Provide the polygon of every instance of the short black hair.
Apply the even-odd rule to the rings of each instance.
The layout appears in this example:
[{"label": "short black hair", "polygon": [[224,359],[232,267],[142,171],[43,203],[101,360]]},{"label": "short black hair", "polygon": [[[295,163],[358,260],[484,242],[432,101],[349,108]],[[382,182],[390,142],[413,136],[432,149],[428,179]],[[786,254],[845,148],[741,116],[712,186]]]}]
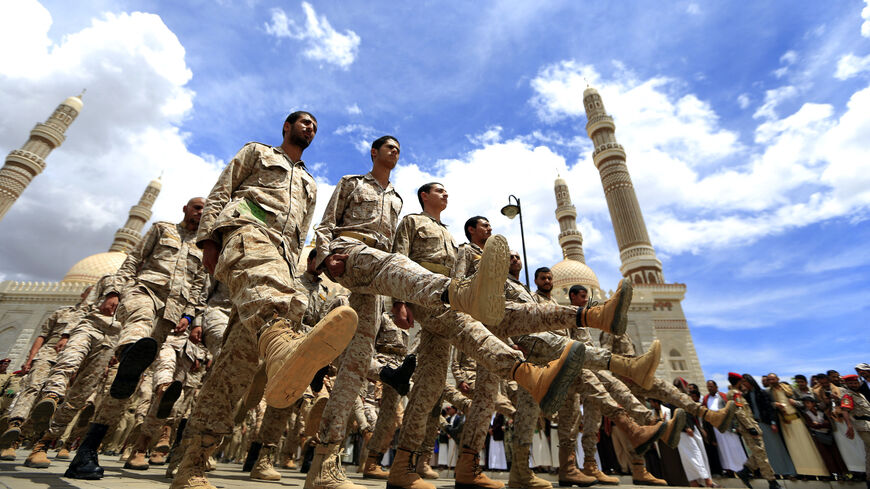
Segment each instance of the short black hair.
[{"label": "short black hair", "polygon": [[[298,119],[304,115],[308,115],[313,121],[318,122],[315,116],[309,112],[305,111],[296,111],[289,114],[285,120],[285,123],[290,123],[291,125],[295,123]],[[286,134],[286,129],[285,131],[282,124],[282,141]]]},{"label": "short black hair", "polygon": [[829,379],[828,375],[824,373],[819,373],[814,376],[818,379],[823,379],[821,378],[828,379]]},{"label": "short black hair", "polygon": [[795,380],[800,379],[806,381],[807,381],[807,378],[802,374],[798,374],[794,376]]},{"label": "short black hair", "polygon": [[534,271],[534,279],[537,280],[538,276],[543,273],[551,273],[551,270],[547,267],[540,267]]},{"label": "short black hair", "polygon": [[378,138],[372,142],[371,149],[375,150],[379,150],[386,142],[390,140],[394,140],[400,146],[398,139],[393,136],[389,135],[385,135]]},{"label": "short black hair", "polygon": [[570,286],[569,293],[569,297],[572,295],[578,295],[581,290],[587,292],[588,295],[588,289],[584,286],[577,284]]},{"label": "short black hair", "polygon": [[835,370],[829,370],[828,369],[827,374],[829,377],[833,375],[831,374],[835,374],[839,375],[839,372]]},{"label": "short black hair", "polygon": [[718,383],[714,380],[712,379],[708,379],[710,380],[706,381],[714,384],[714,386],[718,387]]},{"label": "short black hair", "polygon": [[469,242],[471,241],[471,235],[467,228],[476,228],[480,220],[484,220],[488,221],[487,217],[479,216],[473,216],[466,221],[463,229],[466,237]]},{"label": "short black hair", "polygon": [[430,182],[421,186],[417,191],[417,197],[420,204],[421,208],[423,208],[423,203],[421,195],[423,193],[429,193],[434,185],[438,185],[443,186],[440,182]]}]

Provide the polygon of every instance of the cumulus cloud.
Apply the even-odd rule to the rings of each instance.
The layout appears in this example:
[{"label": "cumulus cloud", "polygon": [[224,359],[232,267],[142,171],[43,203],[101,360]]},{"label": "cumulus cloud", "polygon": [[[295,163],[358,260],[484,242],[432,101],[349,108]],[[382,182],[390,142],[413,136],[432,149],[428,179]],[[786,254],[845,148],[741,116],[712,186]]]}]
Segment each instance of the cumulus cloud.
[{"label": "cumulus cloud", "polygon": [[686,12],[693,15],[697,15],[701,13],[701,11],[700,6],[696,3],[691,3],[686,7]]},{"label": "cumulus cloud", "polygon": [[740,94],[737,98],[738,105],[739,105],[741,109],[745,109],[749,107],[751,100],[748,94],[744,93],[745,94]]},{"label": "cumulus cloud", "polygon": [[866,37],[870,37],[870,0],[865,0],[866,5],[863,9],[861,14],[864,21],[861,27],[861,32],[862,36]]},{"label": "cumulus cloud", "polygon": [[[178,128],[193,106],[194,93],[185,86],[193,76],[185,61],[185,49],[159,16],[140,12],[109,14],[93,19],[87,28],[64,35],[59,43],[48,37],[53,20],[47,10],[35,0],[0,3],[0,20],[14,30],[0,28],[0,44],[21,46],[26,56],[7,48],[0,56],[0,103],[6,109],[0,113],[0,150],[3,154],[22,145],[34,123],[44,121],[61,101],[87,87],[82,112],[67,132],[67,140],[47,158],[47,169],[36,177],[0,224],[0,233],[5,237],[0,252],[4,256],[0,277],[57,280],[77,259],[109,249],[114,231],[124,223],[130,206],[134,205],[149,181],[162,174],[163,189],[154,206],[154,220],[180,221],[182,205],[192,196],[207,194],[216,179],[222,163],[210,156],[192,154],[186,147],[187,136]],[[27,43],[14,36],[26,35]]]},{"label": "cumulus cloud", "polygon": [[303,54],[310,59],[329,63],[347,70],[356,58],[361,39],[353,30],[347,30],[343,33],[336,31],[331,25],[325,16],[318,16],[312,5],[307,2],[302,2],[302,6],[305,16],[304,26],[289,18],[287,14],[283,9],[275,8],[271,10],[271,21],[265,25],[266,32],[278,38],[287,38],[303,42],[307,46]]},{"label": "cumulus cloud", "polygon": [[870,55],[862,57],[856,56],[852,53],[844,55],[839,59],[834,77],[841,80],[848,79],[864,72],[870,71]]},{"label": "cumulus cloud", "polygon": [[[755,147],[741,147],[736,134],[721,128],[714,108],[691,94],[681,94],[679,82],[662,77],[640,80],[626,73],[607,80],[601,77],[593,67],[568,61],[545,67],[531,83],[536,92],[531,102],[543,120],[550,122],[584,117],[582,94],[588,81],[597,88],[617,126],[617,139],[626,147],[629,168],[655,247],[667,254],[748,243],[767,235],[837,217],[866,212],[870,202],[870,161],[860,155],[870,151],[870,124],[862,114],[870,113],[870,87],[854,93],[841,116],[828,104],[805,103],[795,112],[780,119],[775,108],[798,94],[796,87],[788,86],[766,91],[764,105],[755,113],[760,122],[754,132]],[[715,169],[705,165],[717,161]]]},{"label": "cumulus cloud", "polygon": [[346,107],[346,109],[347,113],[351,115],[358,115],[362,114],[362,111],[358,105],[359,104],[353,104]]},{"label": "cumulus cloud", "polygon": [[383,134],[378,134],[376,128],[363,124],[347,124],[337,128],[333,133],[337,135],[345,135],[350,137],[354,145],[362,154],[370,154],[371,145],[372,141]]}]

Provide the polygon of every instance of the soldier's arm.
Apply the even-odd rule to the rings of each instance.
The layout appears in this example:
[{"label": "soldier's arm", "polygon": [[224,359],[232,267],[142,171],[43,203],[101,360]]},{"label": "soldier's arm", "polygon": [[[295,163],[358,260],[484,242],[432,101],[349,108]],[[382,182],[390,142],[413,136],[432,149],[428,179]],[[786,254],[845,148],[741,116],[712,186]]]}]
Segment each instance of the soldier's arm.
[{"label": "soldier's arm", "polygon": [[350,193],[351,188],[351,184],[347,177],[342,177],[338,183],[325,209],[321,222],[317,226],[314,231],[315,239],[315,248],[317,252],[315,260],[316,266],[319,267],[330,253],[329,246],[334,237],[333,230],[341,220],[347,204],[347,197]]},{"label": "soldier's arm", "polygon": [[467,270],[468,261],[467,254],[469,247],[465,246],[460,246],[457,252],[456,259],[451,275],[452,278],[459,278],[457,279],[465,278]]},{"label": "soldier's arm", "polygon": [[397,228],[392,249],[394,253],[409,256],[413,233],[414,231],[414,224],[413,219],[409,216],[405,216],[400,222]]},{"label": "soldier's arm", "polygon": [[468,381],[466,373],[462,367],[462,358],[463,354],[459,350],[454,348],[453,352],[453,356],[451,364],[451,371],[458,386],[462,382],[466,382]]},{"label": "soldier's arm", "polygon": [[162,233],[158,225],[154,223],[135,249],[129,254],[119,269],[114,275],[110,284],[107,284],[105,295],[120,295],[126,286],[134,281],[141,265],[147,257],[151,255]]},{"label": "soldier's arm", "polygon": [[311,188],[311,196],[309,194],[304,216],[301,224],[301,228],[299,230],[301,243],[300,244],[300,250],[303,246],[307,239],[307,236],[312,224],[316,205],[316,196],[317,190],[316,185]]},{"label": "soldier's arm", "polygon": [[209,240],[213,241],[220,245],[223,239],[215,229],[217,218],[232,198],[233,193],[252,172],[258,157],[256,144],[247,144],[235,155],[225,168],[207,197],[198,228],[196,240],[198,247],[202,248],[204,241]]},{"label": "soldier's arm", "polygon": [[[205,304],[202,298],[202,291],[206,288],[205,285],[207,274],[206,270],[202,267],[200,267],[193,279],[190,288],[192,300],[188,302],[182,314],[195,318],[204,310]],[[193,322],[191,321],[191,327]]]}]

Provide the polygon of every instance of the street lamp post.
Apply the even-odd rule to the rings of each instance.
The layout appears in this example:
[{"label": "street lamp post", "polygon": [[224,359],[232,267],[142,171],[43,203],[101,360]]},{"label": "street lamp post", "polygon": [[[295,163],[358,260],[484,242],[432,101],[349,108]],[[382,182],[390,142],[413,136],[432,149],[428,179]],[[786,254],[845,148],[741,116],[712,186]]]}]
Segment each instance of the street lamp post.
[{"label": "street lamp post", "polygon": [[[505,206],[501,209],[501,214],[511,219],[519,215],[520,219],[521,237],[523,257],[523,268],[525,272],[525,278],[527,287],[530,287],[528,269],[528,263],[526,255],[526,249],[524,239],[524,232],[522,212],[520,203],[520,199],[513,195],[509,195],[509,204]],[[516,204],[511,204],[511,199],[515,200]]]}]

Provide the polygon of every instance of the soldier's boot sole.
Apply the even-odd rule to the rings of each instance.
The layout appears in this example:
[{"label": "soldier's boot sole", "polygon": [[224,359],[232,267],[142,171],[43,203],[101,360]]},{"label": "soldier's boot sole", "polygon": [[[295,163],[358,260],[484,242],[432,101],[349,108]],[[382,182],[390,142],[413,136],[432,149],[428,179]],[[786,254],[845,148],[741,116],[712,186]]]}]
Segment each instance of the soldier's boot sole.
[{"label": "soldier's boot sole", "polygon": [[172,382],[163,394],[160,400],[157,411],[156,416],[157,419],[166,419],[170,414],[175,403],[179,398],[182,392],[182,383],[177,380]]},{"label": "soldier's boot sole", "polygon": [[335,309],[328,314],[307,334],[277,371],[270,375],[267,381],[265,392],[267,404],[276,408],[286,408],[298,399],[309,385],[317,372],[324,366],[329,364],[343,352],[355,334],[358,320],[356,312],[347,305]]},{"label": "soldier's boot sole", "polygon": [[[493,235],[486,241],[478,270],[469,282],[461,285],[470,289],[460,293],[456,282],[452,281],[448,293],[448,297],[453,308],[470,315],[475,319],[487,325],[498,325],[505,315],[504,284],[507,279],[508,267],[509,248],[506,238],[500,235]],[[464,297],[453,297],[460,295]]]},{"label": "soldier's boot sole", "polygon": [[57,406],[57,402],[55,399],[47,398],[37,403],[32,412],[30,417],[34,432],[39,433],[43,433],[49,429],[50,422]]},{"label": "soldier's boot sole", "polygon": [[687,419],[686,413],[681,407],[673,411],[672,419],[667,424],[665,432],[662,434],[661,438],[671,449],[676,449],[679,443],[681,434],[686,425]]},{"label": "soldier's boot sole", "polygon": [[716,429],[723,433],[727,432],[733,423],[736,416],[736,410],[737,406],[733,401],[729,401],[726,405],[725,410],[725,417]]},{"label": "soldier's boot sole", "polygon": [[541,410],[546,414],[550,414],[558,410],[562,405],[571,387],[582,370],[583,363],[585,355],[585,345],[580,342],[576,341],[567,346],[570,350],[567,358],[540,403]]},{"label": "soldier's boot sole", "polygon": [[116,376],[110,388],[110,395],[116,399],[128,399],[134,393],[142,375],[155,359],[158,351],[158,346],[157,341],[150,337],[140,339],[131,345],[122,353]]},{"label": "soldier's boot sole", "polygon": [[615,315],[612,322],[609,326],[611,334],[616,335],[624,334],[627,328],[627,315],[633,295],[633,286],[630,279],[624,278],[621,282],[619,287],[617,303]]},{"label": "soldier's boot sole", "polygon": [[15,442],[19,440],[21,432],[20,427],[12,427],[5,430],[1,436],[0,434],[0,449],[4,450],[13,446]]}]

